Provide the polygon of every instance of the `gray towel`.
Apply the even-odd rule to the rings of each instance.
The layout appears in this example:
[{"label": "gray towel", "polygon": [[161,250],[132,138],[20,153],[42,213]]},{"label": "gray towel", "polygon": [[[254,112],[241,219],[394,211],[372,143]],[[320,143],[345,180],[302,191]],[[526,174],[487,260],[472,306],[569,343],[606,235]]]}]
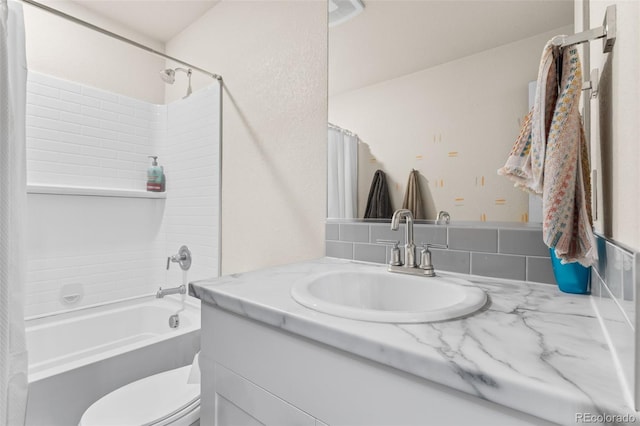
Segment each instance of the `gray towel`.
[{"label": "gray towel", "polygon": [[412,212],[414,219],[426,219],[426,216],[419,185],[419,172],[415,170],[412,170],[409,177],[402,207],[404,209],[408,209]]},{"label": "gray towel", "polygon": [[393,210],[386,181],[386,176],[382,170],[377,170],[374,175],[371,185],[364,215],[364,218],[391,218],[393,214]]}]

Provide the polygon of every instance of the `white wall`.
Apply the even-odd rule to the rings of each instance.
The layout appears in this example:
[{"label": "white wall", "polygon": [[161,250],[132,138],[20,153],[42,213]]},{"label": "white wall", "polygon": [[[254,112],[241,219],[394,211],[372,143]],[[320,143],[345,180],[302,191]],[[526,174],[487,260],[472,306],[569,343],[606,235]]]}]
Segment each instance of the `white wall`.
[{"label": "white wall", "polygon": [[[637,252],[640,248],[640,173],[637,166],[640,159],[640,147],[638,143],[638,117],[640,113],[640,54],[639,50],[640,32],[640,3],[632,1],[575,0],[575,15],[576,32],[602,26],[606,7],[612,4],[616,5],[617,34],[612,53],[602,53],[602,42],[597,40],[580,46],[585,80],[590,80],[591,70],[599,69],[598,79],[591,82],[598,87],[597,98],[583,99],[585,110],[590,108],[588,132],[590,137],[591,169],[597,171],[597,179],[591,183],[595,190],[592,199],[595,214],[594,226],[597,232],[633,250],[630,255],[614,248],[612,243],[600,239],[598,264],[592,273],[593,301],[606,333],[610,336],[613,360],[618,366],[618,379],[625,393],[626,402],[637,410],[640,406],[640,331],[637,326],[640,316],[640,300],[638,293],[640,282],[640,256]],[[622,280],[625,289],[621,297],[618,289]],[[601,280],[601,292],[596,286]],[[631,289],[625,288],[628,281]]]},{"label": "white wall", "polygon": [[612,337],[614,356],[620,363],[620,379],[637,411],[640,406],[640,330],[637,325],[640,318],[640,299],[637,294],[640,289],[640,219],[640,173],[638,166],[640,159],[640,145],[638,141],[638,119],[640,112],[640,3],[636,1],[612,0],[578,0],[576,4],[576,24],[580,22],[585,1],[589,10],[588,20],[590,28],[601,27],[607,5],[615,4],[617,25],[616,41],[612,52],[607,54],[602,53],[602,43],[598,41],[591,42],[585,49],[589,49],[590,65],[584,71],[587,79],[592,69],[599,69],[597,98],[590,100],[591,114],[591,169],[597,171],[598,178],[594,184],[597,189],[596,195],[597,219],[594,225],[599,233],[636,251],[634,265],[620,264],[619,257],[610,255],[608,247],[605,253],[601,250],[599,263],[612,271],[611,276],[607,273],[603,279],[615,286],[616,272],[623,269],[625,274],[633,272],[635,283],[632,300],[628,305],[618,299],[613,302],[605,295],[595,299],[599,312],[604,318],[605,329]]},{"label": "white wall", "polygon": [[[24,4],[27,61],[29,69],[32,70],[154,103],[164,103],[164,84],[159,77],[159,71],[164,67],[164,60],[144,51],[31,6]],[[44,1],[49,6],[144,44],[159,51],[163,51],[164,47],[162,43],[144,36],[92,12],[76,3],[65,0]]]},{"label": "white wall", "polygon": [[[590,69],[598,68],[600,72],[600,92],[597,99],[591,100],[591,137],[592,169],[598,170],[598,220],[595,228],[606,236],[640,251],[640,172],[637,167],[640,160],[640,145],[638,141],[638,118],[640,114],[640,29],[638,24],[640,15],[640,3],[635,1],[590,0],[590,19],[592,28],[601,26],[607,5],[617,4],[617,39],[612,53],[603,55],[601,42],[597,41],[590,43]],[[589,70],[585,70],[585,74],[589,75]]]},{"label": "white wall", "polygon": [[[324,220],[326,213],[326,150],[327,62],[326,1],[227,1],[223,0],[166,45],[166,53],[224,76],[223,101],[222,270],[225,274],[322,256],[324,252]],[[176,83],[168,92],[169,100],[184,95],[186,79],[178,74]],[[194,72],[194,87],[210,84],[211,79]]]},{"label": "white wall", "polygon": [[414,168],[424,177],[420,181],[428,219],[435,219],[438,210],[450,211],[453,220],[526,221],[528,209],[528,194],[514,188],[510,180],[496,174],[496,170],[502,167],[519,132],[521,120],[527,112],[528,98],[528,82],[536,79],[539,60],[544,44],[554,35],[572,31],[565,27],[381,83],[331,97],[329,111],[329,121],[357,133],[360,138],[359,177],[359,216],[363,215],[373,174],[378,167],[387,174],[393,207],[401,208],[409,172]]}]

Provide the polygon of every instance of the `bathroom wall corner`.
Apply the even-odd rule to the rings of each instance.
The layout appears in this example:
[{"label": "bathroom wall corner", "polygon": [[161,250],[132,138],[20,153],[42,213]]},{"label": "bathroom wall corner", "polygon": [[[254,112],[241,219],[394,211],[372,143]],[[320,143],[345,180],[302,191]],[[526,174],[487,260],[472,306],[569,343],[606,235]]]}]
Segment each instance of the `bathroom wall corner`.
[{"label": "bathroom wall corner", "polygon": [[638,325],[640,322],[640,310],[638,307],[638,293],[640,290],[640,252],[636,252],[634,255],[633,278],[633,291],[635,302],[635,349],[635,361],[633,366],[634,370],[634,389],[633,387],[634,394],[635,410],[640,412],[640,331]]},{"label": "bathroom wall corner", "polygon": [[[222,185],[222,272],[226,274],[320,257],[324,251],[324,219],[326,215],[327,23],[326,2],[240,2],[223,0],[165,45],[167,54],[188,58],[202,67],[222,75],[224,82],[223,88]],[[193,74],[194,89],[210,83],[211,79]]]}]

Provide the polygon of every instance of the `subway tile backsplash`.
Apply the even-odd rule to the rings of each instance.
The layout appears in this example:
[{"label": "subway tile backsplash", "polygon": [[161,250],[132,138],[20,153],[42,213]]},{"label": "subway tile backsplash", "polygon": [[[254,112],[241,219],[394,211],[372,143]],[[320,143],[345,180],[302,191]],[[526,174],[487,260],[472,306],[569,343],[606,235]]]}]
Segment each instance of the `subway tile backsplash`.
[{"label": "subway tile backsplash", "polygon": [[518,280],[525,280],[526,276],[526,258],[522,256],[488,253],[471,252],[471,274],[499,278]]},{"label": "subway tile backsplash", "polygon": [[471,253],[463,251],[436,249],[431,249],[432,253],[432,261],[434,265],[438,265],[438,268],[447,271],[468,274],[470,274],[471,270],[470,265]]},{"label": "subway tile backsplash", "polygon": [[549,283],[555,283],[555,280],[553,270],[549,257],[539,257],[527,256],[526,275],[526,281]]},{"label": "subway tile backsplash", "polygon": [[353,255],[354,260],[366,261],[378,263],[385,263],[388,249],[384,246],[376,244],[368,244],[354,243],[353,248],[354,248]]},{"label": "subway tile backsplash", "polygon": [[601,286],[598,296],[603,299],[612,299],[620,309],[630,326],[635,328],[635,293],[636,285],[634,282],[635,259],[638,254],[602,237],[598,236],[597,239],[598,255],[599,259],[596,265],[592,269],[592,286],[597,285]]},{"label": "subway tile backsplash", "polygon": [[[414,237],[417,246],[423,242],[444,245],[448,245],[448,249],[432,248],[434,265],[440,270],[515,279],[541,283],[556,284],[549,256],[549,250],[542,242],[541,229],[509,227],[495,227],[448,226],[429,224],[414,224]],[[398,231],[391,231],[389,223],[327,221],[326,226],[327,256],[384,263],[389,261],[389,245],[378,244],[378,240],[394,240],[404,244],[404,223]],[[599,236],[597,242],[599,261],[593,268],[592,281],[599,279],[608,291],[600,295],[598,286],[592,286],[593,295],[599,297],[613,297],[624,311],[627,318],[635,318],[635,280],[640,280],[636,272],[637,254]],[[384,259],[379,254],[384,247],[385,253]]]},{"label": "subway tile backsplash", "polygon": [[[414,228],[414,238],[416,246],[420,247],[423,243],[445,246],[447,245],[447,229],[440,227],[425,227],[419,226]],[[404,237],[404,231],[403,234]]]},{"label": "subway tile backsplash", "polygon": [[592,269],[591,278],[592,296],[595,302],[594,304],[608,335],[621,368],[623,381],[630,395],[634,395],[636,407],[640,406],[640,394],[637,390],[640,379],[640,371],[636,371],[635,358],[636,348],[634,342],[638,335],[636,324],[636,290],[640,284],[638,276],[640,271],[638,263],[639,254],[601,236],[597,236],[598,262]]},{"label": "subway tile backsplash", "polygon": [[367,225],[357,224],[339,224],[339,238],[341,241],[358,242],[369,242],[369,228]]},{"label": "subway tile backsplash", "polygon": [[482,228],[466,228],[448,227],[448,238],[449,248],[459,250],[481,252],[487,252],[496,253],[498,250],[498,229]]},{"label": "subway tile backsplash", "polygon": [[[528,229],[488,228],[475,228],[468,226],[449,226],[426,224],[414,224],[414,239],[418,248],[421,243],[429,243],[449,247],[447,248],[431,248],[435,268],[440,270],[523,280],[551,284],[555,284],[548,252],[540,247],[541,231]],[[379,244],[378,240],[388,240],[399,241],[401,245],[405,243],[404,223],[398,231],[391,231],[389,223],[359,223],[326,222],[326,256],[383,263],[389,262],[389,245]]]},{"label": "subway tile backsplash", "polygon": [[539,230],[527,230],[505,229],[498,229],[498,244],[499,252],[530,256],[534,256],[549,257],[549,250],[542,240],[541,233]]},{"label": "subway tile backsplash", "polygon": [[347,259],[353,259],[354,248],[354,244],[349,242],[331,241],[326,241],[326,256]]}]

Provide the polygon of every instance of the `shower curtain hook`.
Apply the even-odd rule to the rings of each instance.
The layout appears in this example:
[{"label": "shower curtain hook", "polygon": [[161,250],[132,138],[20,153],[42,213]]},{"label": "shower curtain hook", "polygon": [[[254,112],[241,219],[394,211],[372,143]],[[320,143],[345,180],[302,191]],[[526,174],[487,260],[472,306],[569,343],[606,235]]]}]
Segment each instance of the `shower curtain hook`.
[{"label": "shower curtain hook", "polygon": [[183,99],[185,99],[191,95],[192,94],[191,77],[192,73],[192,69],[190,68],[188,69],[187,70],[188,82],[188,86],[187,93],[184,97]]}]

